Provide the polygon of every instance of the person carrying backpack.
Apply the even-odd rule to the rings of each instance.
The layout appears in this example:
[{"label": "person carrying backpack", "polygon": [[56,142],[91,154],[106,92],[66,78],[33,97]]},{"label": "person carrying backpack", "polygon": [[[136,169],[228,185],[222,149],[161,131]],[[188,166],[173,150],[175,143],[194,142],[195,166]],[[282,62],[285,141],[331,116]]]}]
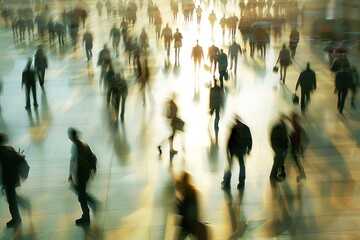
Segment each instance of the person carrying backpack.
[{"label": "person carrying backpack", "polygon": [[94,212],[96,212],[96,200],[86,192],[87,183],[91,175],[92,178],[96,171],[96,157],[91,150],[87,143],[80,141],[78,134],[78,131],[73,128],[69,127],[67,131],[68,137],[72,142],[71,153],[70,168],[68,181],[72,183],[77,194],[80,205],[83,213],[81,218],[77,219],[75,222],[76,225],[85,224],[90,224],[90,213],[88,203]]},{"label": "person carrying backpack", "polygon": [[7,200],[9,207],[9,211],[11,215],[12,219],[6,223],[7,228],[16,227],[21,223],[21,219],[18,205],[18,197],[15,189],[21,185],[20,178],[21,172],[21,168],[20,166],[24,163],[26,163],[27,169],[25,178],[27,178],[29,168],[24,158],[24,157],[19,154],[15,151],[13,147],[4,145],[8,141],[8,137],[5,133],[0,133],[0,184],[6,195]]}]

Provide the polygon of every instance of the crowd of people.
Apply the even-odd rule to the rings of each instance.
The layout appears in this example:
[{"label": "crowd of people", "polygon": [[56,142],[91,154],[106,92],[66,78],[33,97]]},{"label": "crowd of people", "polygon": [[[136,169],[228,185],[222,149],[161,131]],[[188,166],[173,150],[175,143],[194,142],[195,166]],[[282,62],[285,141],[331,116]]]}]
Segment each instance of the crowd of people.
[{"label": "crowd of people", "polygon": [[[93,57],[94,35],[86,25],[91,7],[96,7],[98,17],[102,18],[103,7],[105,7],[108,19],[115,15],[118,20],[109,30],[109,38],[113,41],[110,49],[105,43],[98,55],[96,65],[100,68],[99,85],[106,93],[106,103],[115,123],[119,120],[125,121],[125,107],[130,82],[121,71],[115,72],[114,59],[126,58],[128,66],[134,69],[132,74],[142,93],[143,106],[147,104],[146,98],[151,98],[150,72],[147,57],[151,50],[149,28],[142,27],[140,32],[134,30],[137,23],[137,12],[144,6],[142,1],[136,2],[132,0],[127,2],[121,0],[115,5],[110,1],[97,0],[95,6],[90,6],[81,0],[70,10],[65,10],[54,19],[48,6],[39,7],[21,6],[16,13],[6,6],[1,8],[6,28],[10,23],[15,41],[26,41],[26,29],[29,41],[35,38],[35,32],[41,41],[48,37],[49,42],[38,47],[34,56],[29,58],[22,73],[22,84],[25,88],[26,97],[26,110],[31,111],[30,96],[32,92],[34,109],[38,107],[36,92],[37,79],[41,88],[45,89],[45,71],[49,66],[44,46],[55,44],[54,37],[58,36],[58,44],[61,49],[66,43],[77,51],[79,32],[83,33],[81,42],[85,49],[86,61],[91,63]],[[210,62],[209,71],[213,77],[213,83],[209,92],[209,113],[211,117],[215,113],[214,126],[216,145],[218,141],[220,115],[225,104],[226,94],[224,83],[229,77],[228,71],[238,72],[238,56],[247,54],[251,57],[266,58],[266,46],[270,43],[270,39],[281,39],[286,25],[292,27],[288,42],[281,48],[276,64],[280,64],[280,81],[285,84],[287,69],[295,58],[296,50],[301,39],[297,27],[305,22],[296,0],[291,1],[251,0],[243,1],[239,2],[239,13],[218,18],[213,10],[207,17],[213,33],[214,24],[219,23],[223,39],[227,30],[231,45],[218,47],[213,44],[205,51],[197,39],[190,55],[194,62],[194,72],[199,71],[206,55]],[[274,153],[273,165],[269,175],[270,183],[283,182],[286,178],[284,163],[288,152],[292,154],[299,173],[296,179],[299,183],[306,179],[305,169],[302,164],[302,157],[309,140],[301,123],[301,117],[293,111],[289,116],[282,114],[270,131],[269,141]],[[86,192],[86,186],[95,167],[88,164],[96,158],[87,144],[80,141],[77,129],[69,128],[68,135],[73,144],[69,180],[74,183],[79,202],[83,212],[82,217],[76,220],[75,224],[85,224],[90,222],[90,214],[88,204],[96,213],[96,200]],[[241,117],[236,114],[228,139],[226,148],[228,163],[221,185],[224,190],[230,189],[232,159],[237,158],[240,168],[237,189],[245,188],[245,156],[251,153],[253,141],[251,131]],[[171,19],[163,20],[161,10],[157,4],[149,0],[146,12],[148,16],[148,24],[154,27],[156,42],[163,38],[163,48],[169,58],[172,42],[175,54],[174,65],[180,65],[180,53],[184,36],[178,28],[173,33]],[[348,88],[352,90],[351,106],[355,110],[355,95],[359,79],[355,66],[351,66],[344,53],[333,60],[330,68],[335,74],[335,90],[338,95],[338,112],[343,113]],[[183,229],[178,239],[184,239],[189,234],[197,235],[199,239],[207,239],[193,226],[199,223],[197,214],[196,192],[189,182],[189,176],[186,172],[178,183],[183,196],[178,206],[180,214],[184,216],[181,225]],[[178,21],[178,10],[182,8],[184,23],[202,25],[204,9],[211,1],[196,6],[193,0],[183,0],[179,8],[179,2],[171,0],[170,7],[173,14],[173,21]],[[316,74],[308,62],[306,68],[299,76],[295,89],[301,88],[301,110],[305,115],[310,99],[310,94],[317,89]],[[167,103],[168,110],[166,116],[172,131],[167,140],[169,144],[170,160],[177,152],[174,146],[174,138],[177,132],[184,131],[185,123],[178,114],[178,107],[175,94]],[[13,218],[7,226],[13,226],[22,222],[18,212],[13,214],[14,200],[12,191],[8,198],[9,208]],[[213,6],[226,10],[227,0],[214,1]],[[157,145],[158,150],[161,155],[165,141]],[[239,43],[236,30],[240,30],[243,44]],[[194,215],[189,215],[187,207],[194,209]],[[3,185],[8,188],[7,181],[2,181]],[[1,164],[9,159],[1,158]],[[197,20],[192,20],[195,13]],[[33,31],[36,24],[38,31]],[[2,145],[5,140],[0,139]],[[3,172],[2,177],[7,177]],[[301,24],[298,21],[300,15]]]}]

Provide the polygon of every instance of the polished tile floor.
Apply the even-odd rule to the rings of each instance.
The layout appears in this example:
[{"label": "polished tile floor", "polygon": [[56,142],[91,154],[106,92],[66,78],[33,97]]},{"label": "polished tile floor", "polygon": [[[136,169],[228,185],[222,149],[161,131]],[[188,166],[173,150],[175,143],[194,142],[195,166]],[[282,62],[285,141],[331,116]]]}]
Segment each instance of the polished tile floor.
[{"label": "polished tile floor", "polygon": [[[61,52],[58,47],[39,40],[13,41],[11,30],[0,27],[1,48],[0,73],[4,89],[0,97],[1,107],[0,130],[9,134],[11,146],[26,150],[26,157],[31,167],[30,177],[18,190],[18,194],[30,198],[33,214],[21,209],[23,223],[16,229],[6,229],[5,224],[10,218],[5,197],[0,197],[0,235],[0,239],[111,239],[144,240],[174,239],[177,231],[176,222],[174,178],[183,170],[190,172],[195,186],[199,189],[201,220],[208,223],[211,239],[360,239],[360,164],[359,159],[360,113],[350,109],[348,101],[343,115],[339,115],[336,109],[337,96],[333,92],[333,75],[329,72],[327,58],[321,47],[311,47],[309,38],[303,30],[294,63],[289,69],[286,85],[280,85],[279,76],[271,71],[283,43],[288,41],[289,27],[279,41],[271,41],[265,60],[257,55],[251,59],[248,52],[239,58],[237,75],[232,74],[227,84],[227,102],[220,121],[219,145],[214,144],[211,118],[208,113],[209,84],[213,76],[202,67],[195,73],[190,54],[197,38],[204,49],[206,58],[207,49],[213,42],[227,52],[229,41],[221,37],[220,26],[216,25],[212,35],[206,18],[213,7],[205,8],[201,28],[197,29],[195,20],[185,26],[181,13],[177,21],[168,20],[172,28],[179,28],[184,37],[179,66],[174,66],[174,51],[168,65],[162,41],[155,41],[154,26],[148,26],[145,5],[140,11],[132,33],[137,35],[144,26],[150,38],[149,64],[151,75],[151,87],[144,107],[138,85],[133,84],[134,70],[126,62],[124,52],[117,60],[112,50],[114,65],[127,76],[130,86],[124,123],[113,124],[107,111],[104,93],[98,82],[100,72],[94,61],[87,65],[84,51],[80,45],[74,53],[69,45]],[[303,161],[307,176],[306,183],[296,183],[297,171],[290,156],[286,162],[288,179],[272,188],[268,178],[272,164],[273,154],[268,142],[269,128],[280,113],[299,112],[299,107],[291,104],[291,96],[298,76],[309,60],[317,74],[319,87],[313,95],[308,113],[301,119],[310,139]],[[99,211],[88,227],[76,227],[73,221],[82,214],[77,199],[70,190],[67,182],[71,144],[65,132],[69,126],[78,128],[84,141],[88,142],[98,157],[98,172],[88,189],[101,202]],[[253,150],[246,160],[247,179],[244,191],[236,190],[238,165],[235,161],[233,168],[232,191],[227,193],[220,188],[223,171],[227,164],[225,150],[229,127],[234,113],[239,114],[251,129],[254,142]],[[21,73],[28,57],[32,55],[39,44],[44,44],[49,61],[44,90],[38,89],[39,108],[25,111],[24,93],[21,89]],[[168,147],[164,146],[164,154],[159,158],[156,146],[171,133],[164,113],[165,101],[176,91],[180,116],[186,121],[186,131],[175,139],[175,148],[179,150],[170,167]],[[113,23],[119,23],[119,18],[98,17],[92,1],[87,26],[94,35],[94,58],[105,43],[112,46],[108,36]],[[168,2],[164,0],[158,2],[164,19],[172,19]],[[55,17],[63,5],[51,4],[51,12]],[[350,60],[359,67],[359,57],[351,53]],[[216,12],[219,19],[224,10],[220,9]],[[238,32],[235,38],[243,45]]]}]

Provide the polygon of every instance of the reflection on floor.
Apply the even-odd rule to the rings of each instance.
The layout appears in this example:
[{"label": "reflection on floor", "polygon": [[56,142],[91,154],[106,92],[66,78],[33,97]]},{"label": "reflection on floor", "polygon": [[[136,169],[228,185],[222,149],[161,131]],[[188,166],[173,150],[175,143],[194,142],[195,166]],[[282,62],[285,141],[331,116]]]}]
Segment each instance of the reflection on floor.
[{"label": "reflection on floor", "polygon": [[[333,77],[328,68],[327,59],[321,48],[311,48],[307,35],[303,34],[293,64],[289,67],[286,85],[280,85],[278,76],[272,70],[283,42],[287,42],[288,27],[281,41],[271,41],[265,59],[257,55],[252,59],[247,52],[239,58],[237,76],[230,70],[230,80],[226,82],[226,106],[221,115],[218,146],[214,141],[213,120],[208,114],[209,87],[213,75],[201,67],[195,71],[190,56],[197,38],[207,55],[207,49],[213,42],[227,53],[229,42],[227,35],[222,40],[220,26],[216,26],[212,35],[206,16],[199,30],[194,20],[184,25],[181,15],[177,21],[169,20],[171,27],[180,29],[184,37],[179,66],[174,66],[174,51],[167,60],[162,41],[155,40],[154,27],[148,25],[145,5],[141,10],[132,34],[138,34],[144,25],[150,39],[150,47],[148,59],[151,76],[151,87],[147,93],[144,107],[138,84],[134,82],[135,69],[126,63],[126,54],[122,52],[117,60],[111,47],[115,69],[124,73],[130,84],[124,122],[114,123],[107,110],[104,91],[98,85],[100,70],[96,65],[97,54],[105,43],[111,46],[108,36],[111,27],[115,21],[119,24],[119,19],[98,17],[92,1],[87,27],[94,33],[94,60],[87,65],[84,51],[80,44],[75,52],[67,45],[61,52],[56,43],[51,46],[44,40],[45,50],[49,60],[44,91],[38,87],[39,108],[25,111],[24,93],[20,89],[21,73],[28,57],[32,55],[40,40],[13,42],[11,30],[0,27],[1,47],[0,73],[4,87],[1,97],[1,109],[0,130],[9,134],[11,146],[26,150],[26,156],[31,166],[30,178],[18,189],[19,195],[30,199],[32,207],[31,215],[21,208],[23,222],[16,230],[4,228],[9,216],[5,197],[0,200],[0,226],[4,226],[0,239],[118,239],[141,240],[175,239],[177,217],[174,207],[175,193],[174,180],[182,170],[187,170],[192,176],[193,183],[200,191],[201,220],[207,222],[212,239],[360,239],[359,182],[360,156],[358,143],[360,134],[359,112],[351,109],[348,101],[343,115],[338,114],[336,107],[337,96],[333,92]],[[268,179],[274,155],[268,142],[269,128],[280,113],[299,111],[299,107],[292,105],[291,98],[298,75],[309,61],[317,74],[318,88],[312,97],[308,113],[300,118],[311,141],[302,160],[308,177],[301,185],[296,182],[297,171],[290,155],[286,160],[287,180],[272,187]],[[74,220],[82,214],[77,199],[70,190],[67,182],[71,142],[67,138],[66,130],[70,126],[78,128],[84,141],[88,142],[99,158],[98,173],[88,189],[101,203],[97,215],[92,217],[91,226],[75,227]],[[244,190],[237,191],[238,163],[233,165],[233,179],[230,191],[221,191],[222,174],[227,164],[225,148],[233,113],[239,114],[251,129],[254,142],[253,150],[246,160],[246,184]],[[164,104],[175,91],[180,115],[187,122],[184,134],[175,137],[175,147],[179,152],[173,157],[171,167],[167,145],[163,147],[163,154],[159,157],[157,145],[168,137],[170,130],[164,114]],[[160,5],[164,19],[172,19],[168,4]],[[61,6],[50,6],[54,15]],[[352,62],[359,64],[358,57],[350,55]],[[204,16],[208,15],[212,8],[204,8]],[[242,40],[237,32],[236,39],[243,46]],[[217,15],[222,16],[222,10],[217,10]],[[206,57],[202,64],[208,64]]]}]

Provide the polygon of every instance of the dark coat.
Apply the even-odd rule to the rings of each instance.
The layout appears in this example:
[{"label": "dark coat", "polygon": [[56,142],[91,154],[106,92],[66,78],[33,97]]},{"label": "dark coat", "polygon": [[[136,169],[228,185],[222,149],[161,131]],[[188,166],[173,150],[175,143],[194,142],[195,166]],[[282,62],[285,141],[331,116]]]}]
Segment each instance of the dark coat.
[{"label": "dark coat", "polygon": [[30,68],[28,68],[24,70],[22,74],[22,85],[28,86],[32,86],[36,84],[36,72]]},{"label": "dark coat", "polygon": [[302,91],[304,92],[308,92],[312,91],[316,89],[316,75],[314,71],[310,69],[306,69],[305,71],[301,72],[301,73],[296,84],[296,90],[300,84],[300,86]]},{"label": "dark coat", "polygon": [[20,186],[20,180],[17,165],[18,167],[19,162],[16,162],[15,154],[17,154],[13,147],[9,146],[0,146],[0,157],[1,171],[2,171],[0,175],[1,177],[1,181],[3,186],[11,186],[15,187]]},{"label": "dark coat", "polygon": [[271,142],[271,146],[274,150],[278,150],[281,149],[286,150],[288,147],[288,135],[286,127],[284,122],[283,121],[279,121],[281,122],[276,123],[271,130],[270,140]]},{"label": "dark coat", "polygon": [[353,81],[353,77],[351,73],[348,71],[347,71],[343,70],[345,71],[340,71],[336,73],[335,81],[335,85],[336,89],[341,90],[345,90],[352,86]]},{"label": "dark coat", "polygon": [[252,136],[249,127],[243,123],[239,121],[237,121],[236,125],[232,128],[230,136],[228,142],[227,147],[230,152],[231,155],[240,151],[240,153],[244,154],[252,149]]}]

